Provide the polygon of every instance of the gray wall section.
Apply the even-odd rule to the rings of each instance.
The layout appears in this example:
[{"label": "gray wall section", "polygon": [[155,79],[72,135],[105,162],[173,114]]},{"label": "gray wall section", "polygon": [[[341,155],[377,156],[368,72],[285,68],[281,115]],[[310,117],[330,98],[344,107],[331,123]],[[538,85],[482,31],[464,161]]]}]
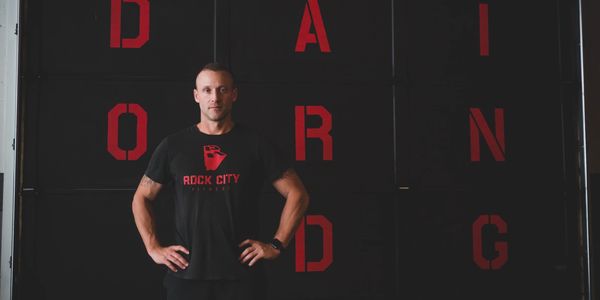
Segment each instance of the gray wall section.
[{"label": "gray wall section", "polygon": [[[7,29],[7,16],[6,10],[8,2],[7,0],[0,0],[0,65],[5,66],[7,61],[6,53],[7,47],[5,45]],[[6,73],[4,70],[0,70],[0,116],[6,109],[6,83],[5,79]],[[0,236],[2,236],[2,207],[3,197],[2,190],[0,190]],[[4,122],[0,121],[0,141],[4,141]],[[0,150],[0,172],[4,171],[1,166],[4,159],[4,146]],[[0,186],[4,184],[3,173],[0,173]],[[0,257],[2,257],[2,250],[0,246]],[[3,275],[0,271],[0,277]]]},{"label": "gray wall section", "polygon": [[[4,173],[0,173],[0,234],[2,231],[2,227],[3,209],[3,203],[4,195],[3,197],[4,187]],[[0,257],[2,257],[2,252],[0,247]],[[2,276],[0,272],[0,277]]]},{"label": "gray wall section", "polygon": [[17,25],[19,21],[19,0],[0,0],[0,67],[0,113],[0,173],[5,174],[1,179],[4,186],[2,192],[2,208],[0,212],[0,228],[2,235],[0,253],[0,300],[10,300],[12,296],[12,270],[10,263],[13,253],[14,203],[16,154],[13,141],[16,135],[17,105],[18,65],[19,34],[17,30]]}]

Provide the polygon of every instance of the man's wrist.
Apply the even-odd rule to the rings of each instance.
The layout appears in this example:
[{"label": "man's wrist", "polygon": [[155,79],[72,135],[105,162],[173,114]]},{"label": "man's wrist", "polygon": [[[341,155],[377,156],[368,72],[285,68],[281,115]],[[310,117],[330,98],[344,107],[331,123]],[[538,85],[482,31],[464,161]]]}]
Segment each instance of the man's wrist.
[{"label": "man's wrist", "polygon": [[275,238],[271,241],[270,246],[277,250],[278,250],[282,253],[285,252],[286,249],[281,241],[276,238]]},{"label": "man's wrist", "polygon": [[156,242],[150,242],[146,248],[147,252],[149,253],[154,251],[160,248],[161,247],[160,243]]}]

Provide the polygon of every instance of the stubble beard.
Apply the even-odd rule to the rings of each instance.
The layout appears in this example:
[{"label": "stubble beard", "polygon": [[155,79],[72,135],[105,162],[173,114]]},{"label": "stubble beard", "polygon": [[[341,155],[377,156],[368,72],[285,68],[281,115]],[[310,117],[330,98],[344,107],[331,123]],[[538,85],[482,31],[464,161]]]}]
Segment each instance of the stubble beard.
[{"label": "stubble beard", "polygon": [[209,113],[203,113],[202,116],[213,122],[220,122],[224,120],[229,116],[230,116],[231,112],[230,110],[224,110],[220,115],[219,113],[216,117],[212,117]]}]

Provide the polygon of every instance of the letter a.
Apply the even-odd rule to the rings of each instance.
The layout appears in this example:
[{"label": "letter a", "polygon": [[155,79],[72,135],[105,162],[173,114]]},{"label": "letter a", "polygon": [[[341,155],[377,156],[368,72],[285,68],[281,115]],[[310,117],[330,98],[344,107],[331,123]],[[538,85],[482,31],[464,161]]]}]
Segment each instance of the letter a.
[{"label": "letter a", "polygon": [[[318,42],[321,52],[327,53],[331,52],[327,36],[321,14],[319,5],[317,0],[308,0],[308,3],[306,4],[300,27],[296,45],[295,52],[304,52],[306,48],[306,43],[317,43],[317,36],[318,38]],[[310,32],[311,23],[315,25],[316,35]]]}]

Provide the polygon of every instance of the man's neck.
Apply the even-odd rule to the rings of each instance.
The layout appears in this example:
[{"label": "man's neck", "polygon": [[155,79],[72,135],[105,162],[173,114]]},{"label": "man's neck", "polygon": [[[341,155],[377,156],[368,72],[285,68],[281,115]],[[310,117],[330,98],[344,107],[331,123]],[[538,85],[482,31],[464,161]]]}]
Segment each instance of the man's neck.
[{"label": "man's neck", "polygon": [[201,132],[205,134],[212,135],[219,135],[224,134],[230,131],[234,126],[234,122],[230,119],[228,117],[228,119],[218,122],[202,121],[200,122],[196,125]]}]

